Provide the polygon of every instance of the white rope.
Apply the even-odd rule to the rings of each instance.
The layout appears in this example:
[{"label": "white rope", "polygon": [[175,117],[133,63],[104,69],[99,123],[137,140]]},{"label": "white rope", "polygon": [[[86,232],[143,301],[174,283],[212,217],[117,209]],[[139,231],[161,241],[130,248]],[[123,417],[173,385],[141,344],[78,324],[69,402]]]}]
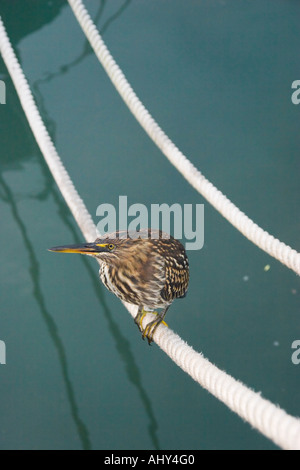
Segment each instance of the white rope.
[{"label": "white rope", "polygon": [[[300,450],[300,420],[287,414],[284,410],[280,409],[225,373],[212,364],[200,354],[196,352],[177,335],[164,325],[160,325],[153,336],[156,342],[170,357],[174,361],[196,381],[254,427],[279,446],[287,450],[294,449]],[[33,133],[51,171],[86,240],[93,240],[96,235],[96,230],[91,217],[65,169],[42,120],[32,95],[29,85],[19,64],[6,33],[1,17],[0,18],[0,51],[15,86],[23,108]],[[137,310],[134,305],[125,304],[132,316],[136,315]],[[143,326],[153,319],[153,315],[147,313]]]},{"label": "white rope", "polygon": [[36,140],[57,184],[73,215],[84,235],[89,241],[93,241],[96,237],[96,230],[92,219],[70,178],[59,156],[39,113],[34,100],[28,83],[8,39],[2,20],[0,24],[1,38],[1,53],[16,89],[22,106]]},{"label": "white rope", "polygon": [[261,228],[239,209],[209,181],[200,172],[176,146],[164,132],[153,118],[137,96],[120,68],[116,63],[109,51],[81,0],[68,0],[79,23],[91,45],[95,53],[120,95],[142,127],[169,160],[195,189],[211,204],[234,226],[246,237],[263,250],[300,275],[300,253],[277,239]]}]

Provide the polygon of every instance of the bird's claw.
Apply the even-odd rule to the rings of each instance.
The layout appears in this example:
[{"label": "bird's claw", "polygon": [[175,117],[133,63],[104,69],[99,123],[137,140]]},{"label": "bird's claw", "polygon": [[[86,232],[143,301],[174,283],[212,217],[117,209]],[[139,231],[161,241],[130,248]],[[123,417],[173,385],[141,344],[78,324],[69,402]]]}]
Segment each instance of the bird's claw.
[{"label": "bird's claw", "polygon": [[153,341],[153,336],[156,329],[160,323],[159,319],[154,320],[154,321],[147,324],[142,333],[142,337],[144,341],[146,337],[150,346]]},{"label": "bird's claw", "polygon": [[[137,325],[139,329],[142,333],[142,338],[144,341],[146,337],[148,341],[149,346],[153,341],[153,337],[155,332],[157,328],[161,323],[168,327],[166,323],[159,315],[158,312],[148,312],[143,309],[141,312],[139,312],[134,321]],[[159,316],[154,321],[148,323],[145,328],[143,328],[142,323],[144,318],[147,313],[151,313]]]},{"label": "bird's claw", "polygon": [[142,325],[143,320],[147,312],[142,309],[143,310],[139,311],[134,320],[134,321],[138,327],[141,332],[143,332],[144,331]]}]

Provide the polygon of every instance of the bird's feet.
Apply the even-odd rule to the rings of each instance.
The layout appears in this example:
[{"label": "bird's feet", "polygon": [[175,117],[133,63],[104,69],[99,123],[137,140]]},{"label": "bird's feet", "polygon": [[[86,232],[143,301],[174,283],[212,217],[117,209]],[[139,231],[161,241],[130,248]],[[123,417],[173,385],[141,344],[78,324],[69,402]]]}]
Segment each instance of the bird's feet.
[{"label": "bird's feet", "polygon": [[[142,337],[144,341],[146,337],[148,341],[149,346],[153,340],[153,336],[156,330],[160,323],[162,323],[166,326],[168,326],[164,320],[163,321],[164,316],[162,314],[158,314],[158,312],[149,312],[145,311],[142,307],[142,309],[139,309],[138,313],[135,318],[134,320],[142,334]],[[147,313],[151,313],[158,316],[157,317],[157,318],[151,322],[148,323],[145,328],[143,328],[142,323],[144,318]]]},{"label": "bird's feet", "polygon": [[157,312],[152,312],[155,313],[157,316],[157,318],[153,321],[147,324],[142,333],[142,337],[144,341],[146,337],[148,341],[149,346],[153,340],[153,336],[156,330],[160,323],[164,323],[167,327],[167,325],[160,316]]}]

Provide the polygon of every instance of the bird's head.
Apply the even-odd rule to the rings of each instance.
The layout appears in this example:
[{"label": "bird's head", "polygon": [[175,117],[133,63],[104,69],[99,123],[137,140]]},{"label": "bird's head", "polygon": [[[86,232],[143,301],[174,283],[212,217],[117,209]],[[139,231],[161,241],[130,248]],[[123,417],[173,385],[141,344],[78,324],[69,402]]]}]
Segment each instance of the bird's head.
[{"label": "bird's head", "polygon": [[91,243],[85,243],[81,244],[69,245],[57,246],[49,249],[49,251],[64,253],[73,253],[89,255],[104,261],[109,259],[111,260],[119,256],[124,252],[125,244],[123,240],[120,244],[120,240],[116,239],[111,240],[105,239],[98,239]]},{"label": "bird's head", "polygon": [[49,251],[64,253],[73,253],[89,255],[94,257],[109,264],[116,264],[127,259],[139,257],[144,253],[148,251],[148,239],[142,238],[135,239],[128,236],[128,232],[116,232],[115,234],[106,236],[106,238],[99,238],[94,241],[96,242],[70,245],[57,246],[49,249]]}]

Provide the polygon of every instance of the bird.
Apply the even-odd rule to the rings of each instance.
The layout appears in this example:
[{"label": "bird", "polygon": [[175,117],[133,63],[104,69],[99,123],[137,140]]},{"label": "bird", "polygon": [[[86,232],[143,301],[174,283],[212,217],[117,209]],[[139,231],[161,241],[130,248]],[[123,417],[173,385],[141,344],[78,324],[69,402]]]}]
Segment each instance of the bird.
[{"label": "bird", "polygon": [[[99,276],[105,287],[123,301],[138,306],[138,311],[134,320],[142,334],[143,339],[147,338],[149,345],[153,340],[153,336],[157,328],[162,322],[166,325],[164,318],[174,299],[186,297],[189,281],[189,262],[185,249],[181,243],[170,235],[159,230],[147,229],[141,229],[136,236],[125,230],[112,233],[96,239],[94,242],[73,245],[55,246],[48,251],[64,253],[76,253],[88,255],[97,259],[100,265]],[[142,323],[144,316],[149,312],[156,314],[156,318],[143,328]]]}]

